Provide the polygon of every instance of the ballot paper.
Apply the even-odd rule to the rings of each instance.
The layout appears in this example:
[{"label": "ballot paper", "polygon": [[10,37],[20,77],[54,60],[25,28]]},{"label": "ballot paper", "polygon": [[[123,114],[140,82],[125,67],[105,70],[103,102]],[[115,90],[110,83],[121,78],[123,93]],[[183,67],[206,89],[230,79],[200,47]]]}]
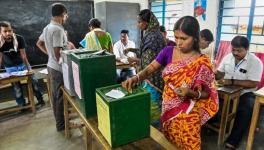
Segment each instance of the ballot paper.
[{"label": "ballot paper", "polygon": [[47,69],[42,69],[44,70],[38,71],[43,74],[48,74],[48,73]]},{"label": "ballot paper", "polygon": [[106,95],[106,96],[117,99],[124,97],[125,95],[123,92],[117,89],[113,89],[104,95]]},{"label": "ballot paper", "polygon": [[11,74],[7,73],[0,73],[0,78],[6,78],[11,76]]},{"label": "ballot paper", "polygon": [[[187,109],[185,113],[188,114],[191,112],[196,102],[196,101],[190,99],[190,104]],[[178,90],[178,88],[175,88],[171,83],[168,84],[169,86],[174,92],[176,95],[179,91]],[[183,88],[188,88],[188,86],[186,82],[184,80],[181,86]]]},{"label": "ballot paper", "polygon": [[23,76],[27,74],[28,72],[28,70],[24,70],[22,71],[12,72],[10,73],[12,77],[13,76]]},{"label": "ballot paper", "polygon": [[129,64],[128,59],[126,58],[124,58],[120,60],[121,62],[125,64]]}]

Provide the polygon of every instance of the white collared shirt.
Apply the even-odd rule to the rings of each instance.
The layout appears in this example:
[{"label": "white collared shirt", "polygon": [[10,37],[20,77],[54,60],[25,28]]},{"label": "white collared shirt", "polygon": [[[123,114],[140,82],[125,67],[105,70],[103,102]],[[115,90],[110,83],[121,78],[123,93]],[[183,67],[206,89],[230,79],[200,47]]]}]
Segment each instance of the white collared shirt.
[{"label": "white collared shirt", "polygon": [[136,57],[136,54],[133,52],[128,52],[126,56],[123,51],[128,48],[135,48],[135,43],[132,41],[128,40],[128,41],[127,45],[124,45],[121,41],[120,39],[119,41],[118,41],[114,44],[113,51],[113,52],[116,57],[116,59],[127,59],[129,57]]},{"label": "white collared shirt", "polygon": [[[259,81],[261,80],[263,67],[262,63],[257,56],[254,55],[256,54],[250,53],[248,52],[244,59],[242,59],[236,66],[235,62],[235,58],[232,53],[231,53],[224,57],[220,64],[218,68],[218,71],[226,73],[225,74],[224,79],[228,79],[243,80]],[[256,89],[257,88],[254,88],[250,89],[244,89],[241,93],[241,95],[245,93],[255,91]]]}]

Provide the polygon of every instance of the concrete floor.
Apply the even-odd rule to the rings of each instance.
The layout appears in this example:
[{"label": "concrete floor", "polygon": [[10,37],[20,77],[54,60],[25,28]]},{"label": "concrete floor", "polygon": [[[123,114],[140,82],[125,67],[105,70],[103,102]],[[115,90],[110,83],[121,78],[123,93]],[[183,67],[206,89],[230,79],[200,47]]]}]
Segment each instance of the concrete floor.
[{"label": "concrete floor", "polygon": [[0,116],[0,150],[83,150],[84,148],[81,133],[77,130],[74,131],[72,137],[68,140],[64,137],[64,133],[60,132],[57,132],[55,126],[55,122],[52,111],[50,107],[46,105],[45,107],[41,108],[37,111],[36,115],[33,116],[30,110],[26,112],[20,113],[15,113],[3,116]]}]

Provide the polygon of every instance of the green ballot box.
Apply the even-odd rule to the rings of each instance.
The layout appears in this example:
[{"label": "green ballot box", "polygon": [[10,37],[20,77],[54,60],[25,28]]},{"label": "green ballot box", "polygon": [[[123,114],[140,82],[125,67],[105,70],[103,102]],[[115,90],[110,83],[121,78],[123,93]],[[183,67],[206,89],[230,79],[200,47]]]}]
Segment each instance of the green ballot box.
[{"label": "green ballot box", "polygon": [[[150,133],[150,94],[146,91],[141,88],[132,89],[134,90],[131,94],[126,92],[120,85],[113,85],[96,89],[96,101],[97,107],[98,127],[100,131],[107,141],[112,147],[116,147],[125,144],[147,137],[149,137]],[[111,91],[121,91],[126,95],[121,98],[112,98],[108,95],[110,91],[117,96],[118,95]]]},{"label": "green ballot box", "polygon": [[74,83],[74,88],[79,106],[85,117],[91,117],[96,115],[96,109],[95,88],[102,87],[115,84],[116,82],[116,64],[115,55],[111,54],[104,51],[86,51],[88,52],[71,53],[71,59]]}]

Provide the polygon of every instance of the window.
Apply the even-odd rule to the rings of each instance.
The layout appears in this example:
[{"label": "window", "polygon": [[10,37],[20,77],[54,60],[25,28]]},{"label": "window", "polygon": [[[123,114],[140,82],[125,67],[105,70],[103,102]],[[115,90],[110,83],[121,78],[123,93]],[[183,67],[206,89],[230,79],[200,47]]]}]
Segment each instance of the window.
[{"label": "window", "polygon": [[255,52],[264,51],[264,33],[263,35],[264,29],[264,1],[262,0],[220,0],[218,22],[217,38],[216,43],[218,45],[220,41],[231,41],[236,35],[240,35],[247,36],[247,37],[250,41],[250,51]]},{"label": "window", "polygon": [[182,0],[155,0],[151,2],[151,9],[154,14],[157,18],[160,24],[160,25],[164,25],[167,31],[167,36],[172,40],[174,40],[174,36],[173,29],[175,23],[182,15]]}]

